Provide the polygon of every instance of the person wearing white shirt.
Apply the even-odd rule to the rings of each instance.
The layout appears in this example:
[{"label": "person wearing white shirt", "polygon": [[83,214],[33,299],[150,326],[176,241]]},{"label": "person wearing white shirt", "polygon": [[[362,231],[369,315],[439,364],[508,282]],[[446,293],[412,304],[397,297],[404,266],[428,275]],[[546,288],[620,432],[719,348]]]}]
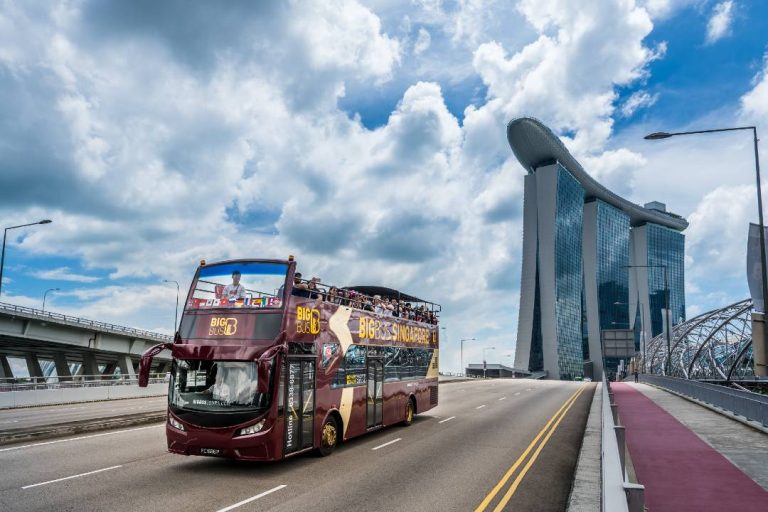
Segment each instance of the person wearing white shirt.
[{"label": "person wearing white shirt", "polygon": [[243,285],[240,284],[241,273],[236,269],[232,274],[233,283],[228,285],[224,287],[222,294],[223,298],[229,300],[244,299],[246,296],[246,291]]}]

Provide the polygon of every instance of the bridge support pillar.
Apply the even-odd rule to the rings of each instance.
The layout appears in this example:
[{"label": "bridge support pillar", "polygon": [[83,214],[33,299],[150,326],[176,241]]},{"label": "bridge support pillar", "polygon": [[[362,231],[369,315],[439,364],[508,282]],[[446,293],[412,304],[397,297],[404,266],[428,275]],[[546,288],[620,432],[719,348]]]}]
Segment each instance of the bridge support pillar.
[{"label": "bridge support pillar", "polygon": [[41,382],[45,380],[42,369],[39,362],[37,355],[33,354],[26,354],[25,357],[28,370],[29,376],[35,380],[35,382]]},{"label": "bridge support pillar", "polygon": [[113,362],[106,364],[103,371],[101,372],[102,378],[103,379],[109,379],[114,373],[117,366],[117,363]]},{"label": "bridge support pillar", "polygon": [[6,355],[0,355],[0,379],[13,379],[14,376]]},{"label": "bridge support pillar", "polygon": [[169,362],[160,362],[157,368],[157,372],[161,374],[164,374],[170,371],[171,367],[171,363]]},{"label": "bridge support pillar", "polygon": [[100,374],[97,362],[94,354],[87,352],[83,354],[83,365],[81,369],[82,375],[89,376],[93,379],[95,375],[96,376]]},{"label": "bridge support pillar", "polygon": [[123,354],[119,356],[118,360],[118,364],[120,369],[121,375],[125,378],[136,379],[136,373],[134,369],[132,358],[128,355]]},{"label": "bridge support pillar", "polygon": [[55,353],[53,357],[57,375],[60,381],[72,381],[72,376],[69,365],[66,359],[66,354],[59,352]]}]

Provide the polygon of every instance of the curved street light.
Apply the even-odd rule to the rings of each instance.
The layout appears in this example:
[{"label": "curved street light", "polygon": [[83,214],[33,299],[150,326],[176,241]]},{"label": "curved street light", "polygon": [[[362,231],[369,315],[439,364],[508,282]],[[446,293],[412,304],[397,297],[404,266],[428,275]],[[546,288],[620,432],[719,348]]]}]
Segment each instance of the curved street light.
[{"label": "curved street light", "polygon": [[[657,140],[669,138],[674,136],[700,134],[725,132],[747,130],[751,130],[753,134],[753,139],[755,163],[755,173],[756,177],[758,210],[761,266],[762,280],[763,309],[766,309],[765,302],[768,298],[768,274],[767,270],[765,240],[761,185],[758,145],[758,140],[756,126],[744,126],[738,127],[679,132],[656,132],[646,135],[643,139],[650,140]],[[768,329],[763,328],[763,354],[768,350]],[[758,373],[758,365],[756,360],[755,365],[755,372]],[[766,311],[762,311],[764,316]],[[668,353],[668,358],[672,356]]]},{"label": "curved street light", "polygon": [[60,291],[60,288],[49,288],[51,289],[47,289],[44,293],[42,307],[42,312],[45,312],[45,307],[47,294],[50,292],[56,291]]},{"label": "curved street light", "polygon": [[4,260],[7,232],[10,230],[24,227],[42,224],[48,224],[52,222],[50,219],[44,219],[39,221],[10,227],[4,228],[4,233],[2,247],[2,251],[0,255],[0,295],[2,290],[2,280]]}]

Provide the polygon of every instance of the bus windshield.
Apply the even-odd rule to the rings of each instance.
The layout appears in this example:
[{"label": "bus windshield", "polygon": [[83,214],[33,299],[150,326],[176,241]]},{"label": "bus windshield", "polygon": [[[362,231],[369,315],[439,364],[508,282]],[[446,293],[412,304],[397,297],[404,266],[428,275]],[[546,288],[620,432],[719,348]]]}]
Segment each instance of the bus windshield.
[{"label": "bus windshield", "polygon": [[288,265],[282,263],[260,262],[233,262],[202,267],[192,288],[193,291],[187,305],[187,309],[197,309],[231,307],[266,308],[281,308],[282,293],[285,283]]},{"label": "bus windshield", "polygon": [[171,405],[181,409],[211,412],[238,412],[266,408],[269,404],[269,394],[257,392],[257,366],[255,362],[195,360],[176,360],[171,371],[170,393],[169,400]]}]

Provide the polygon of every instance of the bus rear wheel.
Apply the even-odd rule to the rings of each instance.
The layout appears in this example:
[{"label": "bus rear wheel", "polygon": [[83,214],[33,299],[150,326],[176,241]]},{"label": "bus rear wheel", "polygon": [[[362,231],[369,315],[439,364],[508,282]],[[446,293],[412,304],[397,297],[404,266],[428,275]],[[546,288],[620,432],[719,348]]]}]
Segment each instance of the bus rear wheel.
[{"label": "bus rear wheel", "polygon": [[339,428],[336,420],[333,416],[329,416],[324,423],[321,430],[321,442],[318,451],[322,457],[329,456],[334,451],[338,444],[339,440]]},{"label": "bus rear wheel", "polygon": [[415,410],[413,398],[409,398],[406,403],[405,408],[405,418],[403,422],[403,426],[410,426],[413,422],[415,414]]}]

